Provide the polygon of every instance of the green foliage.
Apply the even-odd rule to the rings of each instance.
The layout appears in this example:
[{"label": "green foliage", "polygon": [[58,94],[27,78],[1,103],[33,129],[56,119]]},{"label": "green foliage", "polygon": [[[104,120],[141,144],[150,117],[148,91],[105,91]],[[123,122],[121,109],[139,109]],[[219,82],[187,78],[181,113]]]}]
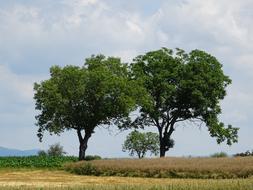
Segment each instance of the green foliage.
[{"label": "green foliage", "polygon": [[46,151],[42,150],[39,150],[38,152],[38,156],[43,156],[41,157],[46,156],[48,155]]},{"label": "green foliage", "polygon": [[123,150],[124,152],[129,151],[130,156],[132,156],[135,154],[137,154],[139,158],[143,158],[149,150],[151,154],[157,155],[159,151],[159,138],[157,134],[150,132],[142,133],[135,130],[128,135],[123,145]]},{"label": "green foliage", "polygon": [[54,157],[59,156],[63,156],[67,153],[63,150],[63,146],[62,146],[58,143],[51,145],[50,146],[47,152],[48,156],[56,156]]},{"label": "green foliage", "polygon": [[[79,159],[84,159],[88,141],[97,126],[104,125],[111,125],[115,124],[121,128],[143,128],[147,126],[155,126],[158,130],[159,134],[160,152],[161,157],[165,156],[165,152],[169,150],[175,144],[171,137],[175,129],[175,123],[182,121],[190,121],[204,123],[208,129],[211,137],[215,137],[218,143],[226,142],[228,145],[237,142],[238,134],[238,128],[234,128],[230,125],[226,126],[218,119],[221,109],[219,104],[226,94],[226,88],[232,81],[223,73],[222,66],[215,57],[203,51],[195,50],[187,53],[180,49],[172,50],[163,47],[162,49],[137,56],[129,68],[126,64],[122,64],[119,58],[109,57],[107,58],[102,55],[94,56],[87,58],[83,67],[73,66],[67,66],[63,67],[55,66],[50,69],[50,79],[34,84],[35,93],[34,98],[36,102],[36,109],[40,111],[40,114],[36,116],[38,128],[38,136],[41,141],[45,131],[58,135],[64,131],[73,129],[77,131],[80,144],[79,153]],[[129,117],[129,113],[137,108],[138,108],[140,115],[134,119]]]},{"label": "green foliage", "polygon": [[46,151],[42,150],[38,151],[38,156],[50,156],[55,157],[59,156],[63,156],[67,153],[63,150],[63,146],[60,145],[60,143],[55,143],[57,144],[50,145],[48,150]]},{"label": "green foliage", "polygon": [[79,167],[69,168],[71,167],[65,167],[66,170],[79,175],[99,175],[97,170],[96,167],[89,162],[86,162]]},{"label": "green foliage", "polygon": [[131,66],[132,75],[132,79],[136,80],[145,90],[147,94],[138,99],[138,103],[140,107],[140,115],[132,121],[129,117],[122,127],[134,127],[134,128],[150,126],[154,126],[158,129],[160,140],[160,156],[165,156],[165,152],[169,150],[169,142],[172,134],[175,130],[175,123],[187,120],[206,124],[211,137],[216,137],[218,143],[226,141],[227,145],[237,142],[238,134],[237,136],[238,128],[234,128],[230,125],[226,126],[218,120],[218,115],[222,112],[219,103],[226,95],[226,88],[231,82],[228,76],[224,75],[222,70],[222,66],[216,58],[206,52],[198,50],[194,50],[187,54],[187,53],[180,49],[172,50],[165,48],[159,50],[149,52],[144,55],[137,56],[134,60]]},{"label": "green foliage", "polygon": [[121,62],[119,58],[109,57],[107,58],[102,55],[94,56],[87,59],[83,67],[73,66],[66,66],[62,68],[58,66],[51,67],[50,72],[50,79],[34,84],[35,93],[34,98],[36,102],[36,109],[40,111],[40,114],[36,116],[38,129],[38,136],[41,141],[45,131],[49,131],[50,134],[56,134],[58,135],[66,130],[75,129],[77,132],[80,144],[79,159],[84,159],[88,141],[91,136],[94,132],[95,127],[102,125],[109,125],[114,123],[119,119],[123,117],[127,117],[130,111],[133,111],[135,107],[135,96],[137,95],[134,81],[130,81],[127,66]]},{"label": "green foliage", "polygon": [[83,159],[87,161],[96,160],[101,160],[102,158],[98,155],[89,155],[85,156],[85,159]]},{"label": "green foliage", "polygon": [[78,160],[76,157],[70,156],[59,156],[55,157],[51,156],[30,156],[26,157],[0,157],[0,168],[57,168],[62,167],[65,163],[70,162],[74,162]]},{"label": "green foliage", "polygon": [[215,153],[211,155],[210,156],[210,157],[217,158],[228,157],[227,153],[225,152],[217,152],[219,153]]}]

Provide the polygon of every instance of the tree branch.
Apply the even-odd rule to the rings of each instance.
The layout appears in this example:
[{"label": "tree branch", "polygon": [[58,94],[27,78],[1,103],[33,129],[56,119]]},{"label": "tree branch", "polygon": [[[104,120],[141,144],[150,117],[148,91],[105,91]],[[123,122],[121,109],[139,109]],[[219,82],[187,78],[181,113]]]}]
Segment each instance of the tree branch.
[{"label": "tree branch", "polygon": [[79,143],[82,143],[84,139],[83,138],[81,132],[81,130],[79,129],[77,129],[78,139],[79,139]]}]

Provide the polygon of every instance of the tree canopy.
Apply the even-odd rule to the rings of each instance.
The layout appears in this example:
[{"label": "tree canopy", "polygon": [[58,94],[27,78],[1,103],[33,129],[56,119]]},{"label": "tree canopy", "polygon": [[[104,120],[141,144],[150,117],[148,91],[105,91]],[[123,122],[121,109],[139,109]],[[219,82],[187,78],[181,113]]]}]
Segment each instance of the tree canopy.
[{"label": "tree canopy", "polygon": [[[73,66],[67,66],[63,67],[55,66],[51,67],[50,72],[50,79],[34,84],[36,108],[40,113],[36,116],[38,129],[38,136],[41,141],[45,130],[52,134],[59,134],[67,130],[76,130],[80,145],[79,148],[79,160],[84,159],[89,139],[92,135],[96,127],[106,125],[117,125],[121,128],[127,128],[132,127],[137,128],[152,127],[156,127],[158,131],[160,147],[160,156],[163,157],[168,150],[173,147],[174,143],[172,139],[172,135],[178,122],[189,121],[198,121],[204,123],[208,130],[211,137],[215,137],[218,143],[225,142],[229,145],[236,142],[238,137],[238,128],[235,128],[230,125],[226,126],[218,120],[221,112],[220,100],[224,99],[226,92],[226,87],[231,83],[231,79],[226,75],[223,72],[221,63],[213,56],[201,50],[194,50],[188,53],[180,49],[173,50],[164,48],[135,57],[130,66],[121,62],[119,58],[111,57],[106,58],[102,55],[93,56],[87,59],[83,67]],[[135,111],[140,114],[135,117],[130,117],[129,113]]]},{"label": "tree canopy", "polygon": [[175,123],[182,121],[201,121],[205,124],[211,136],[216,138],[218,143],[225,142],[229,145],[237,141],[237,134],[238,128],[233,128],[230,124],[226,127],[223,123],[219,121],[218,117],[221,112],[220,101],[226,96],[226,88],[232,81],[223,73],[222,66],[215,57],[203,51],[198,50],[194,50],[187,54],[184,50],[178,49],[175,51],[163,47],[162,49],[137,56],[133,61],[131,65],[132,79],[137,81],[141,86],[145,88],[146,95],[139,102],[139,116],[134,119],[129,117],[122,127],[140,127],[153,126],[157,128],[159,133],[160,147],[160,156],[163,157],[170,147],[171,136],[175,129]]},{"label": "tree canopy", "polygon": [[148,152],[150,152],[151,156],[152,154],[157,155],[159,152],[159,136],[155,133],[149,132],[143,133],[139,132],[136,130],[134,130],[128,135],[123,145],[123,147],[122,149],[124,152],[129,151],[130,156],[134,156],[136,153],[139,158],[143,158],[146,154]]},{"label": "tree canopy", "polygon": [[80,145],[79,150],[79,158],[80,160],[84,159],[88,141],[97,126],[106,125],[110,125],[117,121],[120,118],[128,116],[129,112],[134,110],[136,104],[135,101],[135,86],[134,81],[129,80],[129,73],[127,67],[127,65],[122,63],[119,58],[109,57],[107,58],[102,55],[87,58],[83,67],[73,66],[67,66],[63,67],[55,66],[51,67],[50,72],[50,78],[39,83],[35,83],[34,87],[35,93],[34,98],[36,102],[36,109],[41,112],[36,116],[38,129],[38,136],[41,141],[45,131],[47,131],[51,134],[59,134],[67,130],[76,130]]}]

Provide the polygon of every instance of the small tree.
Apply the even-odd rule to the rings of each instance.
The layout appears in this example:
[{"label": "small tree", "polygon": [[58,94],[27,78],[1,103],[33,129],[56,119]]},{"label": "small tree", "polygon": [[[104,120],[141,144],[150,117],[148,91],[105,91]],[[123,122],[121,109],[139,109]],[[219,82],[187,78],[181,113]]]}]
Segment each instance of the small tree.
[{"label": "small tree", "polygon": [[67,153],[63,150],[63,146],[62,146],[58,143],[51,145],[50,146],[47,152],[48,157],[49,156],[62,156],[66,154]]},{"label": "small tree", "polygon": [[149,150],[152,156],[152,154],[157,155],[159,152],[159,136],[155,133],[149,132],[145,133],[141,133],[135,130],[128,135],[123,145],[123,149],[122,149],[124,152],[129,151],[129,155],[132,156],[136,153],[139,158],[143,158]]},{"label": "small tree", "polygon": [[63,145],[62,147],[59,143],[55,143],[57,144],[50,145],[48,150],[47,151],[43,150],[39,150],[38,152],[38,156],[63,156],[67,153],[63,150]]}]

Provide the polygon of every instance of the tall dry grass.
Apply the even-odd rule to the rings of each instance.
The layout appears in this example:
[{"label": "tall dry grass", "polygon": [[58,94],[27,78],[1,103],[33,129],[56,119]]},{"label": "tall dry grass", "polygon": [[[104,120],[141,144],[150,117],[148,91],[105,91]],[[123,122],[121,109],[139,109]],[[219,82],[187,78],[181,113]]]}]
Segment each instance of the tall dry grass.
[{"label": "tall dry grass", "polygon": [[98,160],[87,162],[82,162],[72,163],[65,166],[66,170],[79,174],[88,175],[121,176],[153,177],[160,177],[183,178],[247,178],[253,175],[253,157],[237,157],[235,158],[170,158],[148,159],[136,160],[138,159],[128,159]]}]

